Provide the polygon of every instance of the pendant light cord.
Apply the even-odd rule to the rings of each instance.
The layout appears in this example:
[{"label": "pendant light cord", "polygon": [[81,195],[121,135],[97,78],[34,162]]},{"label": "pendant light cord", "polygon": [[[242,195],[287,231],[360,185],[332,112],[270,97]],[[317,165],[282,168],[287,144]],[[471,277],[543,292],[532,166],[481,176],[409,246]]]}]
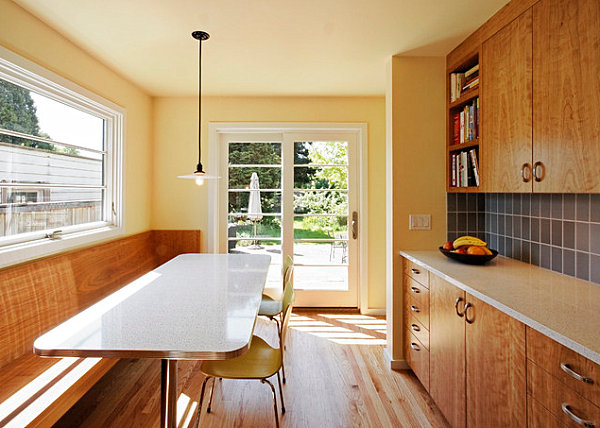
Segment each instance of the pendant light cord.
[{"label": "pendant light cord", "polygon": [[209,34],[202,31],[194,31],[191,36],[199,41],[198,73],[198,163],[196,169],[195,174],[205,174],[202,164],[201,159],[201,141],[202,137],[201,133],[202,107],[202,102],[201,98],[202,94],[202,41],[209,39]]}]

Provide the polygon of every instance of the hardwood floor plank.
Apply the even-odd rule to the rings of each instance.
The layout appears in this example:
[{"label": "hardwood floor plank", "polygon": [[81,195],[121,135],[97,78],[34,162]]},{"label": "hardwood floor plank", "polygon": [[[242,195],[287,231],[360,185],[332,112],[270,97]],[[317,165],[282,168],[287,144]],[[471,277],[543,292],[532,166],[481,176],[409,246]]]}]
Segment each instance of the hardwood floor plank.
[{"label": "hardwood floor plank", "polygon": [[[355,311],[315,311],[300,310],[293,312],[285,357],[287,382],[284,386],[286,413],[279,416],[282,428],[345,427],[447,427],[443,417],[413,373],[392,371],[385,360],[382,342],[385,338],[383,317],[363,317]],[[160,412],[160,362],[156,360],[122,360],[57,423],[54,427],[158,427]],[[274,427],[271,389],[257,381],[222,380],[216,382],[211,414],[206,413],[209,394],[207,389],[200,422],[201,427]],[[203,376],[199,371],[199,361],[183,361],[178,364],[180,415],[185,414],[188,420],[194,421]],[[275,325],[260,318],[255,332],[272,344],[277,344]]]}]

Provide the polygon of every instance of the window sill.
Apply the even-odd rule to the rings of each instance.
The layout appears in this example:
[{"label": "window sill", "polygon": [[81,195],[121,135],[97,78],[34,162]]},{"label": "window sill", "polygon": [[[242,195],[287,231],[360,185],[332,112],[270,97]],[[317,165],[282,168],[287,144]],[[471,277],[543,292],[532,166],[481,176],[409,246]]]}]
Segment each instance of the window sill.
[{"label": "window sill", "polygon": [[123,235],[124,231],[123,227],[106,226],[100,228],[69,234],[64,236],[59,240],[45,239],[13,245],[0,249],[0,268],[2,268],[51,255],[69,250],[78,247],[96,243]]}]

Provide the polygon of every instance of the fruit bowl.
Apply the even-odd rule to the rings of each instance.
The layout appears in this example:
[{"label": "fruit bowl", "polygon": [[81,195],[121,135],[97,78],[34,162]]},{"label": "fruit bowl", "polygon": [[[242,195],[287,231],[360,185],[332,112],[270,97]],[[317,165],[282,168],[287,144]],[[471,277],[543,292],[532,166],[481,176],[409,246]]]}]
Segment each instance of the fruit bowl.
[{"label": "fruit bowl", "polygon": [[480,265],[487,263],[498,255],[498,251],[490,249],[493,254],[485,255],[476,255],[461,253],[457,253],[443,249],[442,247],[439,247],[439,250],[446,256],[450,258],[459,262],[467,264]]}]

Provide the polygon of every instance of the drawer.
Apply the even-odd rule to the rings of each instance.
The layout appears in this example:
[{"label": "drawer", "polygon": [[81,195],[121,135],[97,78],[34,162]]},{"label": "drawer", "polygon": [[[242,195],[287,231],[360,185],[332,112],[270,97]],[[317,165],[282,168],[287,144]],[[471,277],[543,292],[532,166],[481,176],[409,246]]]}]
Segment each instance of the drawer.
[{"label": "drawer", "polygon": [[408,323],[407,328],[411,334],[417,338],[425,347],[425,348],[429,349],[429,330],[424,327],[415,317],[408,315]]},{"label": "drawer", "polygon": [[[600,427],[600,408],[584,398],[580,395],[531,361],[529,359],[527,369],[527,384],[528,394],[546,409],[562,424],[568,427],[593,426]],[[589,421],[590,425],[586,425],[583,421]],[[574,420],[577,418],[581,419],[579,423]]]},{"label": "drawer", "polygon": [[535,399],[534,400],[529,394],[527,398],[528,406],[528,421],[527,428],[568,428],[567,426],[559,422],[557,418],[555,417]]},{"label": "drawer", "polygon": [[406,319],[410,319],[410,317],[413,317],[421,324],[427,329],[429,329],[429,304],[425,305],[411,294],[408,294],[406,305]]},{"label": "drawer", "polygon": [[404,259],[403,267],[404,273],[417,281],[425,287],[429,288],[429,273],[426,269],[407,259]]},{"label": "drawer", "polygon": [[414,297],[421,305],[429,307],[429,289],[410,277],[405,275],[404,277],[406,293]]},{"label": "drawer", "polygon": [[[542,334],[530,328],[527,328],[527,358],[535,363],[557,378],[562,382],[600,407],[600,366]],[[587,381],[580,379],[585,377]]]},{"label": "drawer", "polygon": [[427,391],[429,391],[429,352],[417,338],[411,334],[407,334],[406,349],[405,354],[409,365],[417,377],[424,386]]}]

